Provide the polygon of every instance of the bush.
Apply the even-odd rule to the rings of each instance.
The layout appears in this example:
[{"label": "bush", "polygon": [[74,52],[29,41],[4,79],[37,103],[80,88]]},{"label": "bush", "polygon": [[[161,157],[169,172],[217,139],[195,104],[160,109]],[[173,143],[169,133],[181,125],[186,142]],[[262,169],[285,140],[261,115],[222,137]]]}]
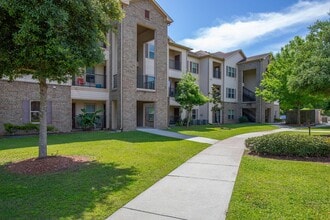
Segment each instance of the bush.
[{"label": "bush", "polygon": [[[9,123],[5,123],[4,125],[5,131],[9,134],[14,134],[19,131],[25,131],[27,133],[37,133],[39,130],[39,124],[28,123],[26,124],[20,125],[16,125]],[[47,126],[47,131],[52,132],[54,132],[58,130],[53,126]]]},{"label": "bush", "polygon": [[315,136],[311,136],[299,134],[290,134],[280,133],[276,134],[266,135],[259,137],[250,138],[246,140],[246,146],[254,153],[261,155],[288,156],[299,157],[330,157],[330,139],[325,137]]},{"label": "bush", "polygon": [[244,123],[249,122],[248,118],[246,116],[242,116],[240,117],[239,118],[239,123]]}]

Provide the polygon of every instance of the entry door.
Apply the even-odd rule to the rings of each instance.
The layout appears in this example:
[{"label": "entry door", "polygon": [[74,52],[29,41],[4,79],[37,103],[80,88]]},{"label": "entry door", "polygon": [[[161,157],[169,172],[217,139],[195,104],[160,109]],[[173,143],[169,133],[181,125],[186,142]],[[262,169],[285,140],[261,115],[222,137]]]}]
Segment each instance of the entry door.
[{"label": "entry door", "polygon": [[180,108],[174,108],[174,121],[175,123],[180,121]]},{"label": "entry door", "polygon": [[153,129],[154,125],[154,112],[155,114],[154,105],[151,103],[146,103],[148,104],[144,104],[144,127],[152,127]]}]

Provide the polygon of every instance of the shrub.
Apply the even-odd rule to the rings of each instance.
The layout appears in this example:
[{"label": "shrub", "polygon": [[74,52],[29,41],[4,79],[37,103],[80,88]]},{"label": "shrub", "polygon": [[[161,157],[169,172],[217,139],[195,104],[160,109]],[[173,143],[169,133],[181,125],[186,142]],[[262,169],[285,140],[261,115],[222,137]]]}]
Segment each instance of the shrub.
[{"label": "shrub", "polygon": [[249,122],[248,118],[246,116],[242,116],[240,117],[239,118],[239,123],[244,123]]},{"label": "shrub", "polygon": [[280,133],[276,134],[266,135],[259,137],[250,138],[246,140],[246,146],[254,153],[261,155],[288,156],[299,157],[330,157],[330,143],[329,138],[317,136],[311,136],[299,134],[290,134]]},{"label": "shrub", "polygon": [[[21,125],[16,125],[9,123],[5,123],[4,125],[5,131],[9,134],[14,134],[19,131],[25,131],[27,133],[35,133],[39,131],[39,124],[37,124],[29,123]],[[47,131],[52,132],[54,132],[58,130],[53,126],[47,126]]]}]

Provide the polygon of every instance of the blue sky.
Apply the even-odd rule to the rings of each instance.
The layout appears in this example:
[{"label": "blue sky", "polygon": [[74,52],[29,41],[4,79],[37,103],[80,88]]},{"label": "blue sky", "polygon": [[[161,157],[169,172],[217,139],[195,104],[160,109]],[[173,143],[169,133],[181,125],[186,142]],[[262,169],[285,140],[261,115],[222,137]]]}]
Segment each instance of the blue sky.
[{"label": "blue sky", "polygon": [[317,19],[322,20],[329,18],[328,12],[330,12],[330,0],[229,0],[156,0],[159,4],[169,15],[174,21],[169,27],[169,36],[176,42],[192,48],[195,50],[205,50],[211,52],[221,51],[226,52],[242,48],[247,56],[270,52],[277,52],[296,35],[304,37],[308,32],[308,26],[312,25]]}]

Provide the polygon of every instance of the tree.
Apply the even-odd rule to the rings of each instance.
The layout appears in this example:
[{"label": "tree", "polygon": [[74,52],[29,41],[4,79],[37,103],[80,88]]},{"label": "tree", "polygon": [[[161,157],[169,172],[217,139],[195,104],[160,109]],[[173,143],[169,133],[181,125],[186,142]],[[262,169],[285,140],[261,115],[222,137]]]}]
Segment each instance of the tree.
[{"label": "tree", "polygon": [[297,56],[296,54],[299,50],[298,49],[305,41],[299,37],[295,37],[290,43],[286,45],[282,48],[280,53],[276,54],[272,59],[271,63],[268,66],[267,71],[263,74],[263,78],[261,82],[261,88],[256,88],[256,93],[258,96],[262,96],[263,99],[269,102],[279,101],[282,109],[286,111],[290,109],[297,109],[298,112],[297,117],[298,124],[300,124],[300,108],[308,107],[317,101],[317,97],[311,96],[308,92],[304,91],[299,91],[290,89],[289,84],[290,80],[295,76],[295,69],[293,65]]},{"label": "tree", "polygon": [[330,24],[330,19],[324,21],[318,21],[313,25],[309,28],[310,32],[306,37],[302,44],[296,48],[295,59],[292,65],[293,70],[294,68],[294,73],[292,77],[290,77],[288,84],[290,90],[300,92],[307,92],[315,96],[322,96],[329,97],[330,93]]},{"label": "tree", "polygon": [[188,128],[191,118],[191,113],[194,106],[197,106],[202,105],[208,102],[208,97],[205,96],[200,92],[199,87],[196,83],[196,79],[191,73],[187,73],[183,75],[183,77],[178,84],[177,89],[177,93],[175,97],[175,99],[181,106],[181,107],[187,111],[187,126]]},{"label": "tree", "polygon": [[[210,101],[213,105],[211,109],[211,110],[215,116],[223,107],[222,106],[222,104],[223,104],[221,100],[221,95],[220,88],[214,85],[212,85],[211,92],[211,96]],[[218,124],[220,124],[220,118],[218,118],[217,121]]]},{"label": "tree", "polygon": [[47,109],[47,82],[52,81],[56,81],[61,84],[72,78],[72,76],[80,74],[80,68],[86,66],[92,66],[104,60],[103,52],[99,45],[100,42],[106,42],[106,33],[112,28],[115,21],[119,21],[123,15],[119,0],[82,0],[78,1],[50,0],[45,1],[31,0],[20,1],[18,0],[0,0],[0,52],[0,78],[6,77],[7,79],[12,80],[25,75],[32,75],[32,78],[39,82],[40,94],[40,120],[39,143],[39,158],[47,157],[47,123],[46,119]]}]

